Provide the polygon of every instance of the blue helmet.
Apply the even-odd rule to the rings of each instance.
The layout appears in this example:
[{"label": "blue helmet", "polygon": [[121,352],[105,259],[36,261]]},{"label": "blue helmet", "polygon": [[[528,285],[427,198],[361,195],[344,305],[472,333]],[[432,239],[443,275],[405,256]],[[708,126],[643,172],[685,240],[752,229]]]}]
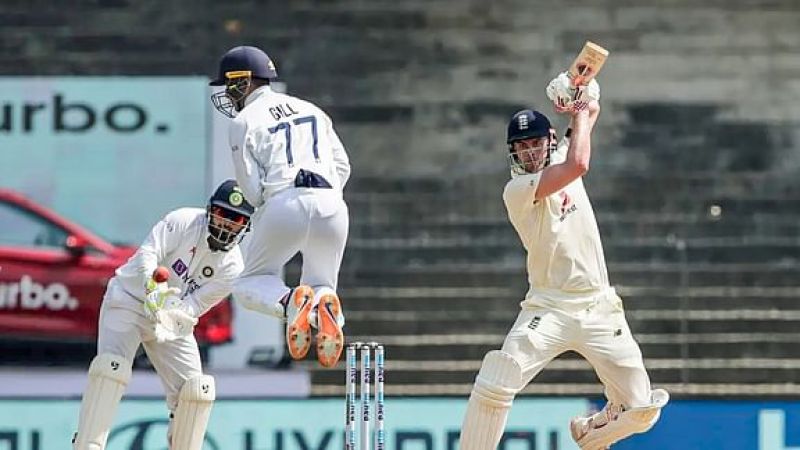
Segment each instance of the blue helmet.
[{"label": "blue helmet", "polygon": [[212,86],[219,86],[226,85],[229,80],[246,76],[252,78],[268,80],[277,79],[277,72],[274,64],[267,54],[259,48],[251,46],[237,46],[226,52],[220,60],[217,78],[208,83]]},{"label": "blue helmet", "polygon": [[228,179],[219,185],[209,200],[209,206],[218,206],[232,212],[249,218],[255,212],[255,208],[246,200],[242,191],[237,182],[232,179]]},{"label": "blue helmet", "polygon": [[209,200],[207,206],[207,228],[208,232],[207,241],[212,251],[228,251],[241,241],[250,226],[250,218],[256,210],[245,198],[243,193],[235,180],[229,179],[219,185]]},{"label": "blue helmet", "polygon": [[529,109],[524,109],[514,114],[511,119],[508,125],[507,136],[507,143],[510,144],[517,140],[550,136],[551,124],[548,118],[540,112]]},{"label": "blue helmet", "polygon": [[[545,145],[547,150],[544,160],[544,167],[550,164],[550,157],[553,152],[557,144],[555,133],[549,120],[543,113],[529,109],[524,109],[514,114],[509,122],[507,129],[507,140],[509,155],[508,155],[512,176],[530,173],[529,168],[521,159],[519,154],[514,148],[514,142],[526,139],[539,138],[549,138]],[[530,152],[530,150],[524,150],[524,152]]]},{"label": "blue helmet", "polygon": [[265,52],[256,47],[248,46],[237,46],[225,53],[220,61],[217,78],[210,82],[210,86],[225,86],[224,90],[214,93],[211,97],[214,107],[223,114],[232,118],[244,108],[246,98],[253,90],[253,79],[267,81],[277,78],[277,72],[274,64]]}]

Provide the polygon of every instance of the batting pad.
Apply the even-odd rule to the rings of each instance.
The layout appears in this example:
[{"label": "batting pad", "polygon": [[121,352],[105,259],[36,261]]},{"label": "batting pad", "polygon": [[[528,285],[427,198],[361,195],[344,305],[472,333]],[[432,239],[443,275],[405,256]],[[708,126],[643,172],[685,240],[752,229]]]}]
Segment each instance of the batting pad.
[{"label": "batting pad", "polygon": [[[616,418],[611,420],[606,424],[594,429],[593,425],[586,434],[576,441],[582,450],[602,450],[617,442],[634,434],[646,432],[659,420],[661,410],[669,400],[669,394],[664,389],[654,389],[651,395],[651,405],[643,407],[633,408],[621,412]],[[603,414],[605,410],[597,414]]]},{"label": "batting pad", "polygon": [[508,414],[516,394],[522,386],[522,369],[518,362],[509,354],[502,351],[495,350],[488,353],[485,357],[475,382],[468,404],[460,435],[460,450],[496,450],[504,430]]},{"label": "batting pad", "polygon": [[116,355],[108,354],[99,354],[91,362],[88,374],[88,385],[82,399],[79,419],[78,430],[73,440],[73,450],[103,450],[119,403],[131,377],[132,363],[124,358]]},{"label": "batting pad", "polygon": [[203,444],[206,429],[215,395],[215,385],[214,378],[208,374],[189,379],[185,382],[180,391],[178,405],[175,411],[172,424],[173,428],[170,450],[200,450]]}]

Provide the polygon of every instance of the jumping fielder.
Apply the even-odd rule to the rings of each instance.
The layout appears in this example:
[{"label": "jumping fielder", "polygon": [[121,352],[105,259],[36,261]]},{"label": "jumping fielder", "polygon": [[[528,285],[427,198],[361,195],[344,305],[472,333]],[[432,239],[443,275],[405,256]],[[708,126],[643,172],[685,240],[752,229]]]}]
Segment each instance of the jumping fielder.
[{"label": "jumping fielder", "polygon": [[[234,286],[234,297],[248,308],[287,320],[286,337],[289,354],[296,359],[304,358],[311,347],[311,328],[316,327],[317,358],[323,366],[335,366],[342,351],[344,339],[342,329],[344,318],[340,301],[336,293],[338,276],[348,232],[348,210],[341,193],[351,173],[348,157],[328,115],[310,102],[270,90],[270,80],[277,78],[275,66],[268,56],[257,47],[241,46],[229,50],[221,59],[217,78],[211,82],[211,86],[224,86],[224,90],[212,96],[212,102],[219,111],[233,120],[230,126],[229,137],[236,177],[248,201],[259,209],[253,219],[253,231],[244,250],[245,270]],[[303,268],[299,286],[290,289],[280,277],[285,264],[298,252],[303,256]]]},{"label": "jumping fielder", "polygon": [[508,125],[507,140],[512,177],[505,187],[503,197],[509,217],[527,252],[529,288],[520,312],[501,349],[487,353],[475,381],[461,431],[461,450],[493,450],[498,447],[514,397],[554,358],[565,351],[575,351],[587,359],[604,385],[607,403],[601,411],[590,416],[573,419],[570,425],[572,437],[583,450],[601,450],[630,435],[647,431],[659,418],[661,409],[668,400],[667,392],[660,389],[652,390],[639,347],[632,335],[624,315],[622,302],[609,282],[597,223],[581,178],[588,170],[591,153],[591,133],[600,112],[599,87],[593,79],[587,87],[573,88],[569,76],[565,73],[555,78],[547,88],[548,97],[554,101],[557,111],[571,115],[570,127],[560,145],[547,117],[539,112],[528,109],[516,112]]},{"label": "jumping fielder", "polygon": [[[161,379],[165,389],[170,416],[168,438],[170,450],[200,450],[215,394],[214,378],[203,374],[198,346],[192,331],[199,317],[230,294],[233,281],[243,270],[243,263],[238,244],[248,228],[253,208],[245,199],[235,181],[229,180],[219,186],[210,199],[207,208],[183,208],[170,212],[155,226],[137,251],[116,273],[108,284],[101,308],[99,320],[98,353],[90,365],[88,385],[82,399],[78,429],[73,439],[73,450],[101,450],[105,448],[107,437],[118,405],[131,376],[132,361],[140,342]],[[168,281],[160,286],[153,281],[152,274],[159,265],[169,269]]]}]

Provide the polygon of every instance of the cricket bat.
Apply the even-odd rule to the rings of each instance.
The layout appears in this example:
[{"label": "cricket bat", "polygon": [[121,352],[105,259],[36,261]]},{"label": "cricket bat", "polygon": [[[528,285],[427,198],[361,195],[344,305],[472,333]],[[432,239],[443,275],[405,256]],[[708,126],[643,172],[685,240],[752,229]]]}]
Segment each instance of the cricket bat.
[{"label": "cricket bat", "polygon": [[608,50],[588,40],[568,70],[569,74],[574,86],[586,85],[599,73],[605,62],[609,54]]}]

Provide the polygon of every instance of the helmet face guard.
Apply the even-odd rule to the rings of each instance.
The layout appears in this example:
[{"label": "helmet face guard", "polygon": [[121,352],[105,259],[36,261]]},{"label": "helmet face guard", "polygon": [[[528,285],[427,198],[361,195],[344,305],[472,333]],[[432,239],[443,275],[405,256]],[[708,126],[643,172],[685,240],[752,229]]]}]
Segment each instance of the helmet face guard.
[{"label": "helmet face guard", "polygon": [[515,149],[514,143],[522,141],[515,141],[509,144],[509,162],[511,170],[514,175],[519,175],[536,173],[544,169],[550,163],[551,146],[551,139],[549,138],[532,138],[537,140],[536,144],[519,149]]},{"label": "helmet face guard", "polygon": [[216,205],[210,205],[207,209],[207,226],[209,234],[209,244],[213,250],[228,251],[241,241],[249,227],[250,221],[250,217],[235,211]]},{"label": "helmet face guard", "polygon": [[213,106],[221,113],[229,118],[233,118],[244,108],[245,100],[252,82],[252,75],[251,71],[231,71],[225,73],[225,90],[212,94],[211,98]]}]

